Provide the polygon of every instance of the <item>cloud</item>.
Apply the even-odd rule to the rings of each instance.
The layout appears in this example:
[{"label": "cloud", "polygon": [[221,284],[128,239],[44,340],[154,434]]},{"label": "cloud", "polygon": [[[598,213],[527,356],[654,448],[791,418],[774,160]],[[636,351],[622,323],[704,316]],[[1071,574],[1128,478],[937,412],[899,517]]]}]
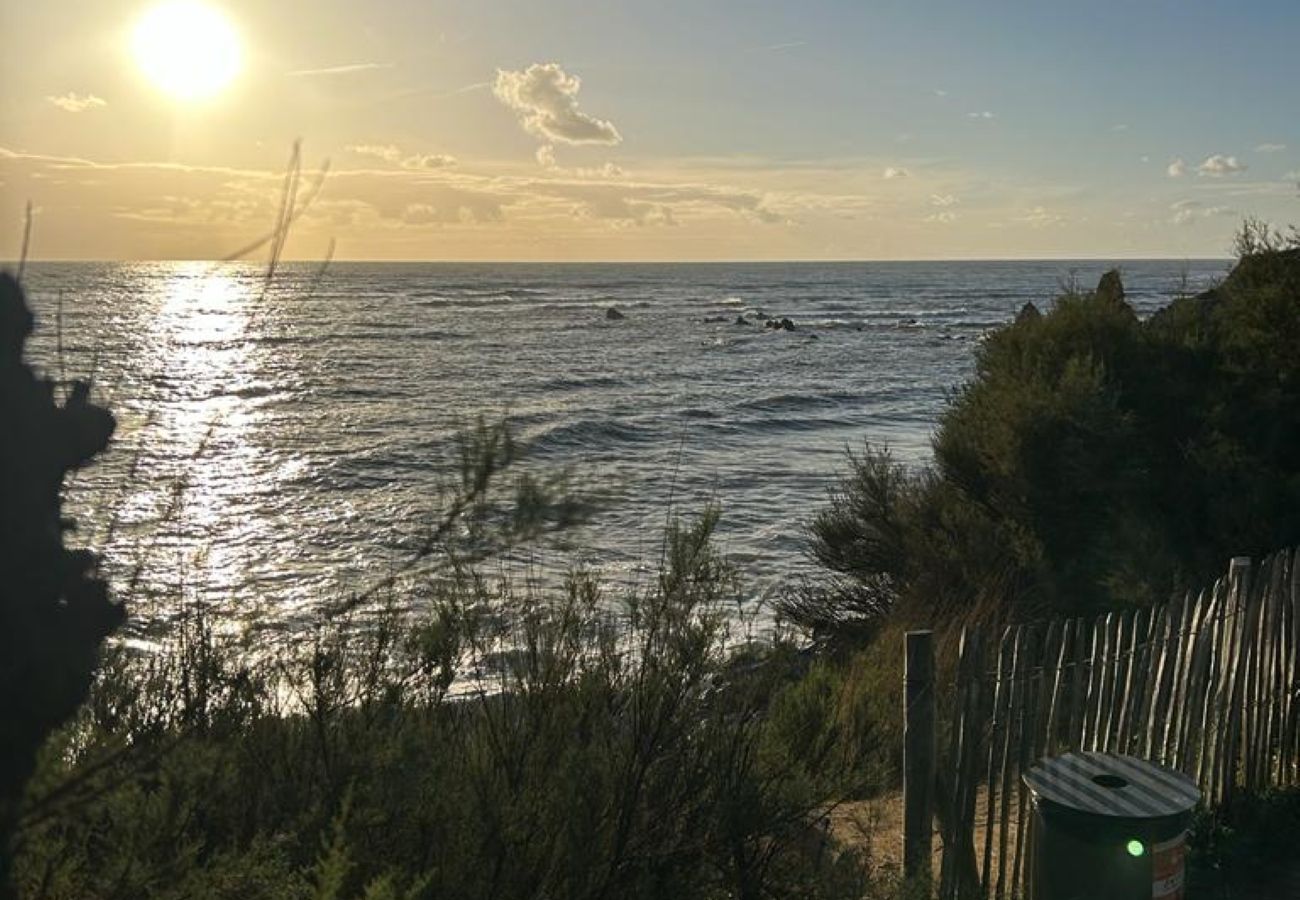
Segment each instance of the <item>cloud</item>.
[{"label": "cloud", "polygon": [[953,223],[957,218],[957,214],[950,210],[945,210],[931,214],[925,217],[924,221],[945,224]]},{"label": "cloud", "polygon": [[795,40],[751,48],[748,52],[758,52],[762,51],[771,52],[777,52],[802,47],[807,45],[807,41],[801,40]]},{"label": "cloud", "polygon": [[47,96],[47,101],[60,108],[70,113],[79,113],[107,106],[107,101],[93,94],[80,95],[74,92],[69,92],[63,95]]},{"label": "cloud", "polygon": [[1287,144],[1266,142],[1256,146],[1255,151],[1259,153],[1276,153],[1285,151],[1287,148]]},{"label": "cloud", "polygon": [[292,77],[309,77],[343,75],[378,70],[394,68],[395,64],[391,62],[365,62],[361,63],[347,64],[321,68],[294,70],[286,74]]},{"label": "cloud", "polygon": [[899,167],[891,167],[884,168],[883,177],[888,180],[908,177],[909,173],[907,169]]},{"label": "cloud", "polygon": [[360,145],[349,145],[345,147],[347,151],[357,155],[377,158],[389,162],[396,162],[402,158],[403,153],[396,145],[362,144]]},{"label": "cloud", "polygon": [[941,89],[934,89],[933,92],[936,97],[942,98],[946,98],[949,93],[947,90]]},{"label": "cloud", "polygon": [[498,70],[493,87],[494,94],[501,102],[514,111],[527,131],[550,142],[570,144],[619,144],[623,138],[611,121],[596,118],[581,111],[578,106],[577,96],[581,85],[580,78],[568,74],[556,63],[535,63],[522,71]]},{"label": "cloud", "polygon": [[1180,157],[1172,160],[1169,164],[1166,170],[1168,177],[1175,178],[1183,177],[1186,173],[1188,167],[1185,161]]},{"label": "cloud", "polygon": [[1068,220],[1066,216],[1051,211],[1042,206],[1036,206],[1023,216],[1016,217],[1015,221],[1023,223],[1035,228],[1043,228],[1065,224]]},{"label": "cloud", "polygon": [[930,205],[945,208],[959,204],[959,198],[951,194],[932,194],[930,198]]},{"label": "cloud", "polygon": [[1245,171],[1247,167],[1238,161],[1235,156],[1228,156],[1216,154],[1205,159],[1197,168],[1197,172],[1202,176],[1220,177],[1239,173]]},{"label": "cloud", "polygon": [[1170,208],[1173,214],[1170,220],[1174,225],[1187,225],[1203,219],[1219,216],[1228,216],[1237,214],[1233,209],[1222,206],[1207,206],[1197,200],[1182,200],[1171,204]]},{"label": "cloud", "polygon": [[455,165],[457,161],[455,157],[447,154],[415,154],[404,158],[401,162],[401,166],[406,169],[416,170],[423,169],[438,169]]},{"label": "cloud", "polygon": [[990,111],[984,110],[986,111],[967,112],[967,118],[983,120],[991,120],[995,118],[995,114]]},{"label": "cloud", "polygon": [[1112,126],[1110,130],[1113,132],[1120,133],[1128,131],[1130,125],[1123,123],[1119,123]]},{"label": "cloud", "polygon": [[782,224],[786,218],[768,207],[765,196],[754,192],[705,184],[661,184],[642,182],[598,182],[563,179],[539,179],[522,183],[518,187],[527,193],[552,197],[574,203],[572,214],[581,218],[602,219],[624,224],[651,225],[676,225],[678,213],[699,215],[723,209],[763,224]]},{"label": "cloud", "polygon": [[549,144],[544,144],[538,148],[535,154],[538,164],[546,168],[555,168],[557,164],[553,145]]},{"label": "cloud", "polygon": [[413,170],[445,168],[456,164],[456,157],[444,154],[407,154],[397,146],[392,144],[361,144],[345,146],[346,150],[356,155],[376,158],[385,162],[398,164],[405,169]]}]

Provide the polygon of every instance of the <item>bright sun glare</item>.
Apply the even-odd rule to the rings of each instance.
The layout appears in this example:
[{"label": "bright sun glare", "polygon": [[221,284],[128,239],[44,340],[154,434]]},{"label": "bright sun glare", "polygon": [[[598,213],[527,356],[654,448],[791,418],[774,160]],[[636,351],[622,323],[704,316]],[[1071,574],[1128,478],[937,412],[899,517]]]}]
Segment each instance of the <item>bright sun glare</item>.
[{"label": "bright sun glare", "polygon": [[136,25],[132,40],[132,49],[137,65],[155,86],[178,100],[194,101],[213,97],[229,84],[238,73],[241,61],[241,50],[238,36],[229,22],[219,11],[195,0],[170,0],[149,10]]}]

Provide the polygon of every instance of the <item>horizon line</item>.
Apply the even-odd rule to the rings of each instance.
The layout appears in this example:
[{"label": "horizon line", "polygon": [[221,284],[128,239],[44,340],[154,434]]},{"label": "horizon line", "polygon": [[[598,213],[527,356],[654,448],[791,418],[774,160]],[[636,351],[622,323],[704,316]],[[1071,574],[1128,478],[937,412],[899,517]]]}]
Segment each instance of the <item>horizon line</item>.
[{"label": "horizon line", "polygon": [[[732,258],[702,259],[468,259],[446,258],[332,258],[328,264],[389,264],[400,265],[423,264],[456,265],[745,265],[834,264],[965,263],[1060,262],[1234,262],[1236,257],[1183,255],[1160,256],[1087,255],[1080,256],[868,258],[864,257],[788,258],[758,259]],[[26,264],[64,263],[83,264],[174,263],[246,263],[263,264],[260,260],[210,257],[146,257],[112,258],[29,257]],[[319,257],[302,256],[279,259],[279,263],[303,263],[319,265],[326,261]]]}]

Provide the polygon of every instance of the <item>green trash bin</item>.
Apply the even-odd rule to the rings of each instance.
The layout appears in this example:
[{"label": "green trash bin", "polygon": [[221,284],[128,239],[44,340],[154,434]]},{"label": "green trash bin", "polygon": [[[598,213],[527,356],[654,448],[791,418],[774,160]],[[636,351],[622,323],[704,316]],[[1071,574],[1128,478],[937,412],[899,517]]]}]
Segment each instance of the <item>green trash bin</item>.
[{"label": "green trash bin", "polygon": [[1180,772],[1140,759],[1114,754],[1079,752],[1040,760],[1023,776],[1033,801],[1030,839],[1032,844],[1028,896],[1034,900],[1185,900],[1184,883],[1185,838],[1193,810],[1202,796],[1194,783]]}]

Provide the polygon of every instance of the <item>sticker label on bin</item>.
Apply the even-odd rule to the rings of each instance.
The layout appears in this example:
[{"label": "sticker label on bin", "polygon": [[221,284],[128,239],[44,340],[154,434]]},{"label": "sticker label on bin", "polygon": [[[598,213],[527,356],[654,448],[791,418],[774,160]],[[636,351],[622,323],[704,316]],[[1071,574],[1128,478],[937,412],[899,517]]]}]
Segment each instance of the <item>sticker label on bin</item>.
[{"label": "sticker label on bin", "polygon": [[1154,845],[1152,849],[1152,900],[1184,900],[1185,834],[1181,834],[1171,840]]}]

